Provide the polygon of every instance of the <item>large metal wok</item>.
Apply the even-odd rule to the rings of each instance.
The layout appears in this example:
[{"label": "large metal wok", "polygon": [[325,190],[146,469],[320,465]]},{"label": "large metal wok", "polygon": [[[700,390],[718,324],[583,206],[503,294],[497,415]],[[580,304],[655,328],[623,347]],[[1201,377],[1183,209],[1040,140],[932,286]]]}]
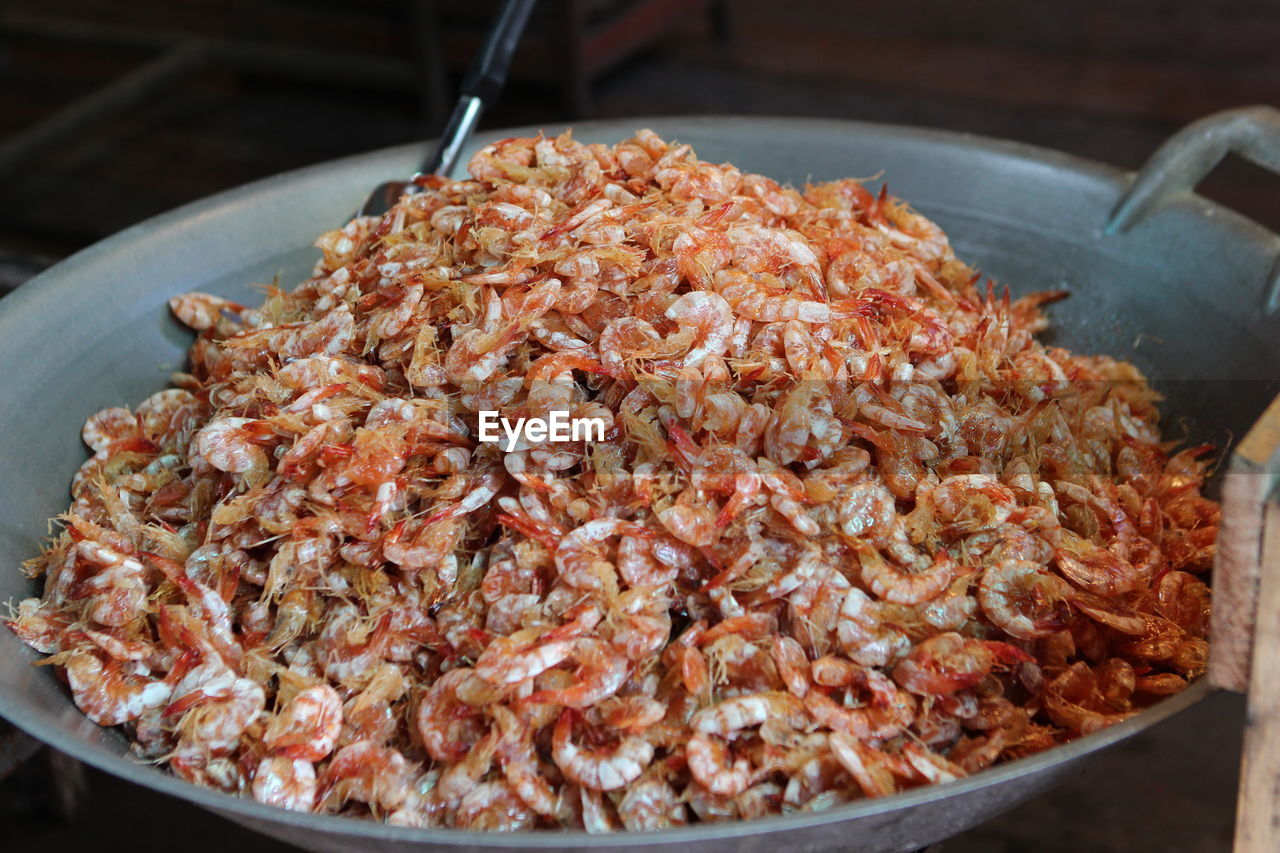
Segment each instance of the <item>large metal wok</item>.
[{"label": "large metal wok", "polygon": [[[1280,386],[1280,327],[1273,281],[1280,237],[1184,190],[1215,160],[1213,147],[1245,142],[1266,114],[1236,115],[1182,136],[1141,191],[1128,231],[1104,237],[1107,215],[1131,179],[1116,169],[1042,149],[958,134],[842,121],[725,118],[633,119],[579,125],[578,138],[613,143],[643,126],[694,145],[701,156],[794,183],[853,175],[882,175],[894,191],[943,225],[960,255],[1017,292],[1068,287],[1073,297],[1052,310],[1058,344],[1134,360],[1166,394],[1174,432],[1223,445],[1245,432]],[[420,150],[415,145],[305,169],[201,201],[123,232],[54,267],[0,304],[0,601],[32,594],[17,565],[35,553],[51,517],[66,507],[70,477],[86,456],[78,431],[85,417],[103,406],[140,402],[182,366],[190,335],[168,316],[167,297],[196,288],[253,303],[259,299],[248,283],[301,280],[314,262],[313,237],[343,220],[375,183],[411,172]],[[51,668],[32,667],[35,655],[6,631],[0,631],[0,714],[45,742],[114,775],[196,803],[278,838],[312,849],[401,849],[420,844],[461,848],[735,850],[814,849],[902,850],[919,848],[976,824],[1040,792],[1095,752],[1158,723],[1207,695],[1204,682],[1115,727],[1070,744],[954,783],[811,814],[650,834],[529,833],[509,835],[399,829],[375,823],[286,812],[187,784],[130,758],[124,738],[83,718]],[[520,131],[482,135],[475,145]]]}]

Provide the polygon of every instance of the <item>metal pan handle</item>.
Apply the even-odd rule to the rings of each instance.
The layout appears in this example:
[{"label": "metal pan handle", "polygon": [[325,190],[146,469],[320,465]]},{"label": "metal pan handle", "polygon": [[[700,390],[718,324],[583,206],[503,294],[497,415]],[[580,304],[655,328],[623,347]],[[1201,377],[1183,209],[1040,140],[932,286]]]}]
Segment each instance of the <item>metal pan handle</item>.
[{"label": "metal pan handle", "polygon": [[1191,123],[1173,135],[1152,154],[1110,213],[1103,232],[1109,235],[1122,233],[1151,212],[1170,196],[1191,190],[1230,152],[1264,168],[1280,174],[1280,110],[1266,106],[1251,106],[1219,112]]}]

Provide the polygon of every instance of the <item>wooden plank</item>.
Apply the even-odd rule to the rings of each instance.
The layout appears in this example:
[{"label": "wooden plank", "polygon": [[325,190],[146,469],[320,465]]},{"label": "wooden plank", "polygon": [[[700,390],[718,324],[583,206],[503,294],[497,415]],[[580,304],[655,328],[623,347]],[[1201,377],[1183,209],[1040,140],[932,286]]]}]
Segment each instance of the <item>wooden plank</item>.
[{"label": "wooden plank", "polygon": [[1209,679],[1215,686],[1237,692],[1248,691],[1257,601],[1259,572],[1262,558],[1262,542],[1267,474],[1237,455],[1232,460],[1223,481],[1222,518],[1219,529],[1214,574]]},{"label": "wooden plank", "polygon": [[1264,569],[1260,577],[1254,647],[1268,652],[1255,655],[1251,669],[1240,793],[1238,800],[1235,845],[1235,853],[1274,853],[1280,849],[1280,654],[1275,652],[1280,646],[1280,505],[1270,501],[1266,506],[1261,556]]},{"label": "wooden plank", "polygon": [[1280,446],[1280,397],[1276,397],[1235,450],[1235,455],[1245,460],[1258,469],[1266,469],[1273,461]]},{"label": "wooden plank", "polygon": [[1235,449],[1223,482],[1222,513],[1213,580],[1213,600],[1209,678],[1215,686],[1239,692],[1249,691],[1253,649],[1258,647],[1255,629],[1259,611],[1259,587],[1264,568],[1270,565],[1272,574],[1280,577],[1280,562],[1268,564],[1264,551],[1267,507],[1272,504],[1280,466],[1280,397],[1276,397]]},{"label": "wooden plank", "polygon": [[1224,480],[1222,515],[1214,573],[1210,671],[1210,683],[1232,690],[1248,690],[1248,709],[1236,820],[1235,853],[1274,853],[1280,849],[1280,656],[1280,511],[1275,492],[1280,465],[1280,398],[1276,399],[1237,447]]}]

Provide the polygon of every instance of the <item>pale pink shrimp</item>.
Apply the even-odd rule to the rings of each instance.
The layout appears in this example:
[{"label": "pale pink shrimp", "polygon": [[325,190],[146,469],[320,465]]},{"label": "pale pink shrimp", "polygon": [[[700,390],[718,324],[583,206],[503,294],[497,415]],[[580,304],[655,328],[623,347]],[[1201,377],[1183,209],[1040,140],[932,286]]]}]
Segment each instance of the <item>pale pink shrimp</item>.
[{"label": "pale pink shrimp", "polygon": [[522,631],[514,635],[495,639],[477,659],[474,670],[477,675],[495,684],[517,684],[534,677],[566,660],[573,652],[577,641],[573,639],[561,639],[546,641],[530,640]]},{"label": "pale pink shrimp", "polygon": [[277,474],[288,481],[302,479],[308,466],[314,463],[314,458],[327,438],[331,428],[329,423],[324,422],[314,426],[296,440],[280,457],[277,464]]},{"label": "pale pink shrimp", "polygon": [[701,408],[706,395],[707,384],[702,374],[692,366],[680,366],[676,372],[674,383],[675,397],[675,410],[677,415],[682,418],[689,419],[697,415]]},{"label": "pale pink shrimp", "polygon": [[342,743],[358,740],[368,740],[378,743],[384,743],[393,737],[399,721],[392,707],[408,690],[409,685],[399,665],[389,662],[383,662],[374,669],[365,688],[348,700],[343,707]]},{"label": "pale pink shrimp", "polygon": [[665,543],[657,542],[651,538],[632,535],[625,535],[620,538],[617,555],[617,567],[619,575],[631,587],[649,587],[662,586],[675,580],[679,571],[679,566],[664,563],[661,557],[666,555],[669,548]]},{"label": "pale pink shrimp", "polygon": [[686,744],[686,753],[689,769],[695,781],[713,794],[723,796],[736,796],[746,790],[750,785],[754,776],[750,761],[742,756],[731,760],[730,747],[714,735],[697,732],[690,736]]},{"label": "pale pink shrimp", "polygon": [[96,653],[77,649],[67,660],[64,665],[73,698],[78,708],[90,719],[99,725],[110,726],[135,720],[149,709],[163,708],[168,702],[173,688],[166,682],[126,674],[118,661],[110,660],[104,662]]},{"label": "pale pink shrimp", "polygon": [[53,603],[37,598],[29,598],[20,601],[15,614],[11,612],[11,618],[4,620],[4,624],[18,636],[26,645],[43,654],[51,654],[58,651],[63,634],[71,623]]},{"label": "pale pink shrimp", "polygon": [[803,726],[807,720],[802,703],[790,693],[770,692],[733,697],[695,713],[688,723],[694,731],[710,734],[728,735],[740,729],[757,726],[771,718],[785,719],[796,727]]},{"label": "pale pink shrimp", "polygon": [[662,720],[666,715],[667,707],[663,702],[650,696],[637,694],[623,697],[615,696],[603,700],[597,707],[603,722],[610,727],[632,734],[637,734]]},{"label": "pale pink shrimp", "polygon": [[440,762],[458,762],[480,738],[484,730],[484,722],[479,710],[460,701],[457,694],[458,688],[476,675],[469,669],[455,669],[442,674],[427,690],[419,703],[415,720],[417,731],[431,757]]},{"label": "pale pink shrimp", "polygon": [[680,295],[666,310],[666,316],[676,322],[684,330],[689,330],[692,336],[692,346],[684,357],[683,363],[685,367],[698,368],[710,357],[723,355],[728,347],[729,340],[733,332],[733,313],[728,303],[719,295],[701,290]]},{"label": "pale pink shrimp", "polygon": [[802,646],[793,637],[778,635],[772,642],[771,655],[775,665],[787,688],[792,694],[801,699],[805,697],[810,685],[808,658]]},{"label": "pale pink shrimp", "polygon": [[659,830],[687,824],[685,806],[669,783],[659,777],[647,776],[630,785],[617,807],[619,817],[628,830],[634,832]]},{"label": "pale pink shrimp", "polygon": [[540,771],[537,754],[532,741],[532,731],[528,724],[522,721],[504,706],[496,705],[492,710],[501,732],[497,753],[503,772],[510,787],[527,806],[538,814],[549,815],[554,813],[556,805],[556,796],[553,788]]},{"label": "pale pink shrimp", "polygon": [[858,414],[866,420],[888,429],[899,431],[924,433],[929,431],[929,425],[923,421],[908,416],[877,402],[866,402],[859,407]]},{"label": "pale pink shrimp", "polygon": [[326,677],[338,682],[360,682],[366,672],[384,658],[389,638],[390,614],[383,614],[373,625],[352,605],[345,602],[331,607],[316,643],[316,655]]},{"label": "pale pink shrimp", "polygon": [[1068,616],[1065,602],[1070,591],[1062,579],[1043,570],[1038,564],[1026,560],[1004,559],[985,569],[979,584],[978,599],[984,614],[999,628],[1017,639],[1033,639],[1046,636],[1062,628]]},{"label": "pale pink shrimp", "polygon": [[1014,492],[995,477],[984,474],[968,474],[948,477],[929,490],[926,500],[933,509],[939,522],[946,524],[963,533],[970,533],[999,527],[1009,519],[1017,504]]},{"label": "pale pink shrimp", "polygon": [[770,506],[790,523],[793,528],[799,533],[806,536],[817,536],[821,529],[818,523],[811,518],[800,503],[786,496],[774,494],[770,499]]},{"label": "pale pink shrimp", "polygon": [[159,569],[185,596],[188,602],[188,611],[204,646],[214,649],[221,658],[233,664],[240,660],[244,652],[233,633],[233,620],[231,607],[220,591],[191,577],[184,566],[153,553],[145,552],[141,555],[148,565]]},{"label": "pale pink shrimp", "polygon": [[90,540],[83,540],[78,545],[78,553],[85,561],[100,567],[98,572],[86,580],[84,587],[93,594],[85,615],[100,624],[112,627],[120,627],[136,620],[143,612],[143,606],[150,590],[145,578],[145,571],[141,562],[107,545]]},{"label": "pale pink shrimp", "polygon": [[370,332],[382,339],[394,338],[401,333],[413,318],[414,311],[422,300],[424,293],[423,285],[419,283],[411,283],[404,287],[401,298],[389,308],[378,311],[375,315],[377,319],[371,321]]},{"label": "pale pink shrimp", "polygon": [[947,442],[954,441],[959,429],[959,422],[954,409],[954,404],[950,397],[938,385],[919,381],[915,381],[906,385],[904,389],[894,395],[907,415],[927,424],[926,436],[932,439]]},{"label": "pale pink shrimp", "polygon": [[893,494],[881,483],[871,480],[864,480],[838,490],[838,515],[841,532],[847,537],[856,540],[865,538],[873,542],[886,538],[893,530],[897,520],[896,506]]},{"label": "pale pink shrimp", "polygon": [[711,683],[708,663],[704,655],[697,648],[683,648],[676,656],[675,667],[680,675],[681,682],[687,692],[693,696],[699,696],[704,694],[709,690]]},{"label": "pale pink shrimp", "polygon": [[175,728],[181,733],[183,744],[216,756],[234,749],[244,731],[255,722],[265,707],[265,691],[257,682],[238,675],[219,659],[209,658],[185,675],[173,689],[172,701],[164,710],[165,716],[183,715]]},{"label": "pale pink shrimp", "polygon": [[290,589],[281,599],[277,606],[270,632],[264,640],[266,647],[275,649],[289,645],[302,632],[311,616],[311,611],[314,600],[314,594],[306,590],[298,589]]},{"label": "pale pink shrimp", "polygon": [[277,755],[263,758],[259,763],[253,776],[252,791],[254,799],[261,803],[294,811],[309,812],[313,810],[317,794],[317,781],[313,764],[308,760]]},{"label": "pale pink shrimp", "polygon": [[769,273],[780,274],[794,272],[800,273],[799,279],[812,288],[816,286],[812,282],[821,279],[818,259],[813,250],[800,234],[786,229],[774,228],[751,222],[734,223],[725,233],[733,247],[734,266],[749,273]]},{"label": "pale pink shrimp", "polygon": [[[651,601],[643,600],[652,598],[652,593],[642,587],[628,591],[619,597],[618,620],[611,643],[628,660],[639,662],[650,660],[669,640],[672,625],[670,613],[663,607],[655,607]],[[637,593],[643,595],[644,599],[636,598]]]},{"label": "pale pink shrimp", "polygon": [[1133,712],[1116,712],[1105,704],[1105,700],[1099,689],[1096,675],[1086,663],[1077,661],[1046,685],[1044,692],[1044,703],[1046,712],[1054,723],[1081,734],[1088,734],[1132,716]]},{"label": "pale pink shrimp", "polygon": [[661,337],[651,324],[642,319],[634,317],[622,317],[611,321],[600,334],[598,345],[601,365],[611,377],[620,378],[629,375],[630,368],[629,361],[636,356],[649,354],[654,346],[661,341]]},{"label": "pale pink shrimp", "polygon": [[771,413],[768,407],[760,403],[754,403],[746,407],[741,416],[734,434],[734,445],[741,451],[750,456],[758,452],[771,418]]},{"label": "pale pink shrimp", "polygon": [[313,244],[324,253],[324,269],[331,272],[344,266],[352,259],[368,239],[378,221],[378,217],[358,217],[351,220],[343,227],[325,232]]},{"label": "pale pink shrimp", "polygon": [[824,562],[821,554],[816,548],[808,548],[795,561],[791,570],[777,575],[765,588],[765,593],[772,598],[780,598],[785,597],[809,583],[824,568]]},{"label": "pale pink shrimp", "polygon": [[867,548],[860,551],[859,556],[862,580],[877,595],[887,601],[898,604],[915,605],[932,600],[948,589],[953,579],[954,563],[945,550],[939,550],[928,568],[914,573],[905,571],[890,564],[875,549]]},{"label": "pale pink shrimp", "polygon": [[893,669],[893,679],[908,691],[923,695],[949,694],[975,686],[984,679],[996,664],[1002,662],[1010,664],[1031,659],[1029,655],[1018,648],[1005,643],[977,640],[952,632],[932,636],[913,648]]},{"label": "pale pink shrimp", "polygon": [[600,216],[613,207],[613,202],[606,198],[597,198],[582,206],[568,217],[556,224],[555,228],[545,233],[542,239],[546,242],[560,236],[573,236],[575,230],[589,223]]},{"label": "pale pink shrimp", "polygon": [[968,575],[960,575],[952,584],[949,590],[925,603],[919,610],[921,617],[930,625],[941,630],[958,630],[967,622],[976,616],[978,605],[976,598],[969,594],[972,578]]},{"label": "pale pink shrimp", "polygon": [[574,708],[587,708],[615,694],[631,675],[631,665],[626,656],[615,650],[605,641],[593,638],[581,638],[573,642],[572,658],[579,664],[572,686],[557,690],[544,690],[533,693],[526,701],[554,704]]},{"label": "pale pink shrimp", "polygon": [[107,451],[118,442],[139,438],[141,434],[136,416],[127,409],[120,407],[115,407],[102,410],[87,418],[81,433],[84,443],[96,452]]},{"label": "pale pink shrimp", "polygon": [[863,668],[847,660],[831,655],[825,655],[814,660],[811,665],[811,673],[813,681],[818,684],[831,687],[842,687],[854,684],[863,674]]},{"label": "pale pink shrimp", "polygon": [[917,743],[909,742],[903,746],[903,755],[911,766],[930,784],[940,784],[963,778],[968,775],[963,768]]},{"label": "pale pink shrimp", "polygon": [[263,743],[267,748],[290,758],[311,762],[322,760],[332,751],[341,732],[343,719],[342,705],[338,694],[327,684],[309,687],[300,692],[277,714],[270,719],[263,735]]},{"label": "pale pink shrimp", "polygon": [[239,333],[225,341],[227,347],[258,363],[264,361],[272,354],[286,361],[319,354],[338,355],[348,348],[355,334],[355,319],[349,306],[344,301],[315,321]]},{"label": "pale pink shrimp", "polygon": [[912,642],[903,631],[881,616],[875,603],[861,590],[855,587],[848,590],[841,606],[837,630],[841,646],[847,655],[856,662],[868,666],[882,666],[894,660],[910,648]]},{"label": "pale pink shrimp", "polygon": [[859,738],[874,739],[887,739],[895,737],[908,729],[914,721],[916,713],[916,703],[910,695],[900,690],[877,688],[887,698],[879,699],[866,706],[855,708],[845,708],[824,693],[812,689],[805,697],[803,704],[815,721],[833,731],[844,732]]},{"label": "pale pink shrimp", "polygon": [[176,318],[191,329],[201,331],[214,328],[228,313],[235,318],[245,307],[226,299],[199,291],[193,291],[169,298],[169,306]]},{"label": "pale pink shrimp", "polygon": [[821,527],[808,513],[805,505],[810,502],[803,483],[795,474],[766,457],[762,457],[757,462],[761,485],[771,493],[770,506],[792,525],[796,531],[805,536],[818,536]]},{"label": "pale pink shrimp", "polygon": [[608,791],[622,788],[639,777],[654,758],[654,746],[643,738],[633,735],[625,737],[612,749],[589,750],[574,744],[571,738],[576,712],[567,710],[560,715],[553,732],[552,755],[557,765],[567,778],[580,785],[596,791]]},{"label": "pale pink shrimp", "polygon": [[1053,558],[1058,568],[1067,579],[1084,590],[1102,596],[1113,597],[1133,591],[1144,581],[1143,572],[1128,560],[1106,548],[1092,548],[1077,556],[1060,549]]},{"label": "pale pink shrimp", "polygon": [[744,640],[757,640],[777,634],[779,620],[773,615],[766,612],[755,612],[727,618],[701,632],[697,640],[697,645],[705,647],[724,637],[732,635]]},{"label": "pale pink shrimp", "polygon": [[679,274],[700,290],[705,290],[710,286],[713,276],[731,262],[732,256],[728,242],[723,234],[694,225],[683,229],[675,238],[671,247],[677,262],[677,269]]},{"label": "pale pink shrimp", "polygon": [[575,370],[596,372],[603,369],[597,361],[580,352],[571,350],[544,354],[531,364],[525,377],[525,384],[528,389],[527,405],[530,417],[545,417],[554,409],[568,410],[572,405],[576,386],[573,374]]},{"label": "pale pink shrimp", "polygon": [[517,791],[504,779],[481,782],[466,793],[459,802],[454,817],[455,826],[464,829],[491,831],[518,831],[532,824],[536,816],[518,795]]},{"label": "pale pink shrimp", "polygon": [[[796,320],[811,324],[829,323],[832,318],[831,306],[827,303],[808,299],[798,296],[774,277],[768,274],[752,276],[733,270],[724,270],[715,275],[713,287],[729,304],[737,316],[763,322],[777,322]],[[773,286],[767,283],[772,278]]]},{"label": "pale pink shrimp", "polygon": [[556,567],[564,581],[574,587],[589,590],[603,590],[610,584],[616,585],[616,566],[601,559],[601,546],[611,538],[628,534],[644,534],[643,527],[615,518],[603,518],[590,521],[569,532],[561,541],[555,552],[554,559]]},{"label": "pale pink shrimp", "polygon": [[749,408],[741,396],[734,392],[716,390],[703,386],[703,393],[701,417],[702,427],[708,432],[725,439],[734,439]]},{"label": "pale pink shrimp", "polygon": [[[583,338],[573,331],[560,315],[553,313],[538,318],[530,323],[529,328],[531,337],[552,351],[579,351],[588,355],[595,355],[595,349]],[[654,338],[658,339],[655,331]]]},{"label": "pale pink shrimp", "polygon": [[519,323],[513,321],[491,332],[474,328],[461,333],[452,343],[445,355],[444,367],[446,378],[458,385],[481,382],[491,378],[507,361],[512,351],[521,341]]},{"label": "pale pink shrimp", "polygon": [[410,793],[411,766],[397,750],[377,745],[367,741],[358,741],[340,749],[327,766],[321,778],[320,806],[333,809],[351,799],[390,811],[403,803]]},{"label": "pale pink shrimp", "polygon": [[882,753],[865,743],[860,738],[841,732],[833,732],[828,736],[832,752],[840,763],[853,778],[866,796],[870,797],[889,796],[898,790],[897,780],[889,769]]},{"label": "pale pink shrimp", "polygon": [[791,389],[784,398],[782,404],[776,409],[764,435],[764,449],[767,456],[779,465],[788,465],[802,458],[812,432],[815,387],[813,382],[801,382]]},{"label": "pale pink shrimp", "polygon": [[1148,627],[1146,618],[1122,603],[1106,600],[1083,591],[1072,591],[1069,596],[1071,605],[1098,623],[1113,629],[1119,633],[1137,636],[1147,633]]},{"label": "pale pink shrimp", "polygon": [[465,757],[443,769],[437,782],[435,793],[444,802],[447,807],[456,808],[460,800],[489,773],[498,745],[498,731],[492,729],[468,751]]},{"label": "pale pink shrimp", "polygon": [[235,474],[243,474],[266,471],[268,465],[266,451],[254,441],[260,436],[255,425],[261,423],[251,419],[238,417],[221,417],[213,420],[198,432],[192,446],[198,457],[219,470]]},{"label": "pale pink shrimp", "polygon": [[417,572],[434,569],[439,570],[443,580],[452,582],[445,564],[465,530],[463,523],[458,517],[468,511],[465,506],[478,504],[482,506],[493,496],[494,491],[481,489],[454,506],[463,507],[455,517],[440,518],[421,525],[411,536],[405,537],[408,521],[398,522],[382,539],[382,553],[384,557],[406,571]]}]

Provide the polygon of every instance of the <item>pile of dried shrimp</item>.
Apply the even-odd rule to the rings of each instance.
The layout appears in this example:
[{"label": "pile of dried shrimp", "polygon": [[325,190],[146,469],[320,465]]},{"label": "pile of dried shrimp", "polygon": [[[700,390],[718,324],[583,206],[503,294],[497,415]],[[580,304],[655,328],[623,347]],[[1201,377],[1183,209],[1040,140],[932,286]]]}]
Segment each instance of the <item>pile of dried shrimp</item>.
[{"label": "pile of dried shrimp", "polygon": [[[176,317],[198,331],[188,373],[132,411],[113,407],[90,417],[82,435],[95,454],[77,474],[63,532],[27,568],[45,587],[13,611],[8,625],[64,674],[78,708],[101,726],[123,725],[139,754],[194,782],[290,809],[364,816],[415,827],[643,829],[808,810],[953,779],[1106,726],[1183,687],[1205,668],[1209,590],[1197,576],[1211,565],[1219,508],[1201,495],[1206,447],[1176,452],[1160,440],[1154,394],[1132,365],[1041,345],[1042,305],[1062,293],[1009,299],[955,258],[941,230],[894,198],[847,179],[794,190],[642,133],[611,148],[562,137],[506,139],[476,154],[465,182],[430,178],[383,217],[359,219],[319,239],[323,255],[311,279],[253,309],[195,292],[171,300]],[[561,411],[606,421],[605,440],[498,445],[476,441],[479,411],[516,419]]]}]

